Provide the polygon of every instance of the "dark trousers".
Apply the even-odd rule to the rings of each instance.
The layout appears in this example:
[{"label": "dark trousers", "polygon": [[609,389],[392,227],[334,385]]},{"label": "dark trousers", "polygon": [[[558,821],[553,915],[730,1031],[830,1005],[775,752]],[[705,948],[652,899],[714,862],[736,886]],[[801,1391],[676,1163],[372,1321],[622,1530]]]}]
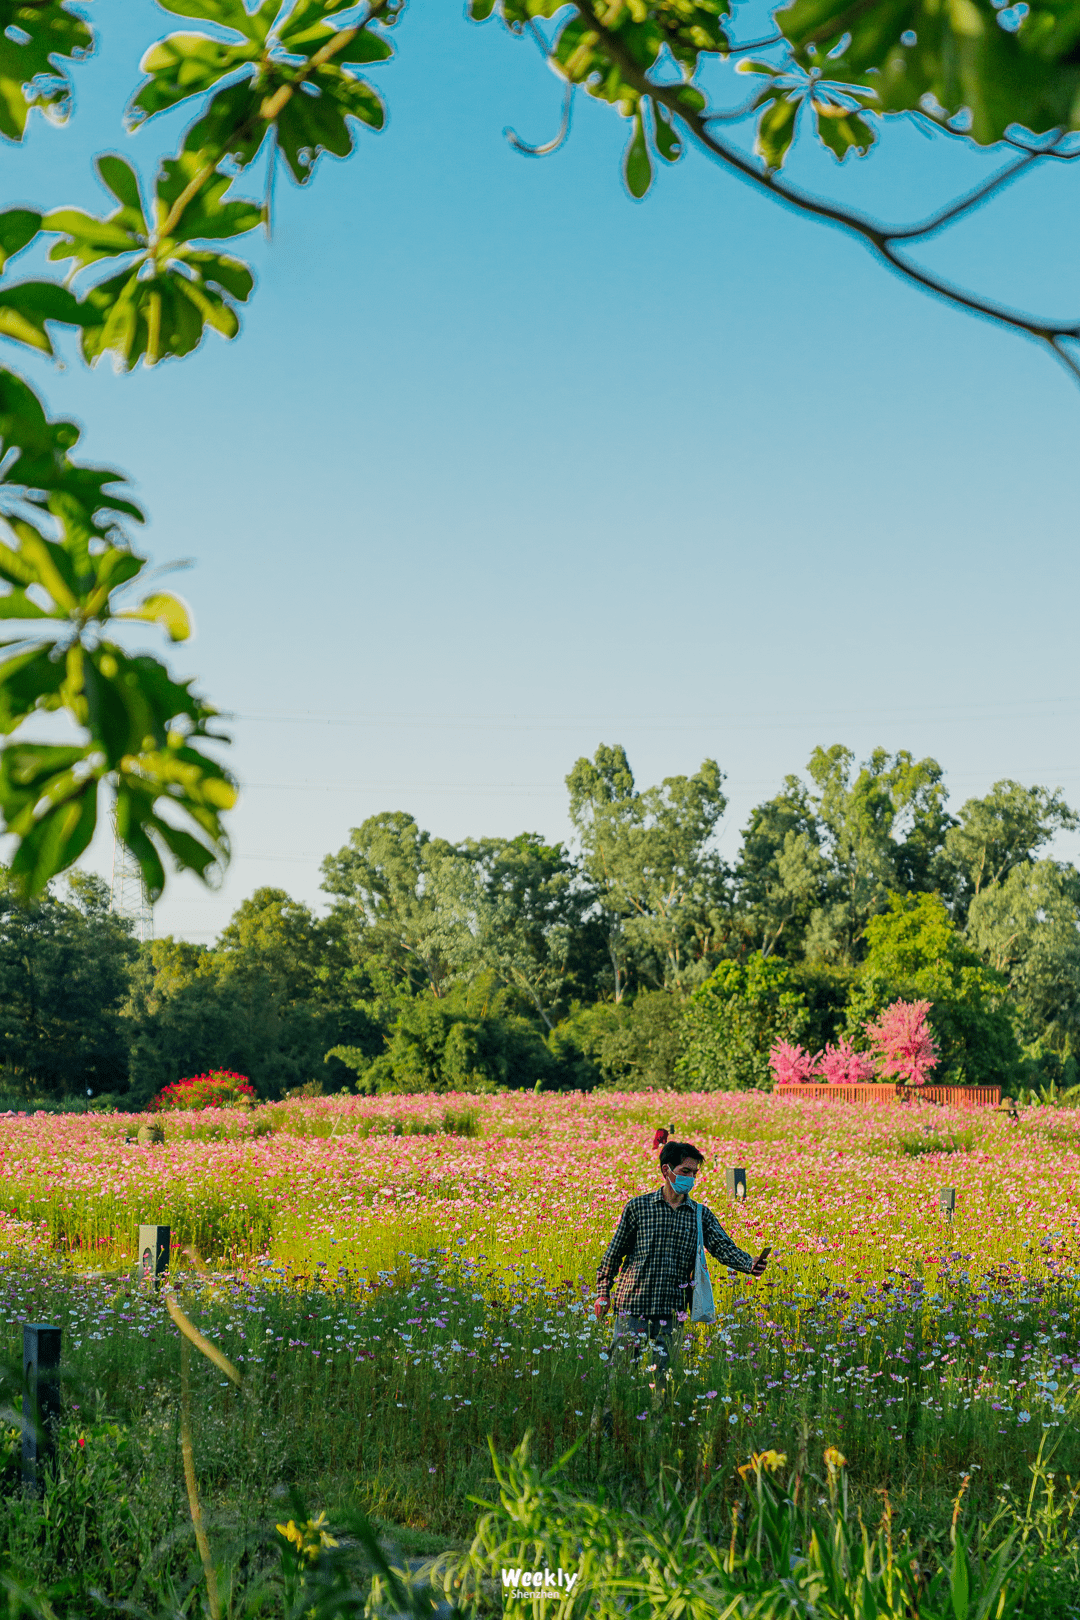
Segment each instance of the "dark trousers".
[{"label": "dark trousers", "polygon": [[673,1318],[652,1317],[648,1318],[619,1314],[616,1318],[601,1412],[599,1400],[592,1416],[592,1428],[599,1429],[602,1420],[604,1431],[610,1434],[612,1418],[612,1387],[618,1368],[628,1357],[634,1360],[641,1359],[650,1371],[655,1366],[655,1374],[650,1380],[653,1407],[658,1406],[662,1398],[673,1354],[673,1337],[678,1325]]}]

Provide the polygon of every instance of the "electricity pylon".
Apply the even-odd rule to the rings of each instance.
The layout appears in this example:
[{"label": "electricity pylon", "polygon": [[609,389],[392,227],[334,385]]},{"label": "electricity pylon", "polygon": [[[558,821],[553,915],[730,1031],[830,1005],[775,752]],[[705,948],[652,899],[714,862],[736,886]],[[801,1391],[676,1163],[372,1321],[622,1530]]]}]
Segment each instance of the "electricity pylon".
[{"label": "electricity pylon", "polygon": [[133,854],[118,836],[115,812],[113,816],[114,842],[110,910],[133,924],[133,937],[140,942],[152,941],[154,936],[153,911],[138,862]]}]

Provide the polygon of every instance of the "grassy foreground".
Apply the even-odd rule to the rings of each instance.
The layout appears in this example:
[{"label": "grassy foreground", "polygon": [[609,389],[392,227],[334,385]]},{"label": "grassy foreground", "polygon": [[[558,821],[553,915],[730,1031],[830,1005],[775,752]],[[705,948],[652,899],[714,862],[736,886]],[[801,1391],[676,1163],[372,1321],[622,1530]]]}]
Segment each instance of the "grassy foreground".
[{"label": "grassy foreground", "polygon": [[[251,1134],[254,1121],[205,1118],[177,1123],[163,1153],[120,1140],[120,1121],[80,1122],[83,1157],[65,1186],[54,1169],[57,1126],[21,1120],[9,1127],[3,1189],[9,1215],[7,1259],[0,1277],[0,1345],[10,1358],[5,1398],[10,1413],[18,1395],[18,1358],[25,1319],[65,1325],[63,1426],[56,1475],[42,1505],[8,1489],[0,1500],[0,1560],[26,1584],[48,1592],[57,1615],[102,1613],[101,1603],[199,1613],[207,1595],[193,1534],[180,1445],[180,1337],[160,1298],[140,1292],[124,1274],[133,1234],[119,1224],[92,1245],[58,1229],[66,1207],[89,1207],[92,1168],[110,1198],[146,1207],[146,1190],[213,1160],[218,1210],[228,1208],[233,1264],[208,1271],[181,1255],[173,1280],[183,1309],[242,1374],[238,1390],[205,1357],[193,1355],[194,1464],[226,1613],[285,1614],[300,1587],[289,1588],[275,1525],[322,1512],[337,1524],[356,1508],[379,1520],[400,1553],[465,1552],[480,1511],[470,1497],[497,1500],[489,1437],[504,1462],[529,1430],[531,1466],[542,1471],[570,1451],[546,1510],[582,1547],[587,1504],[606,1492],[604,1519],[626,1515],[626,1546],[653,1533],[659,1482],[680,1509],[705,1492],[685,1556],[710,1603],[733,1601],[735,1576],[702,1565],[691,1544],[729,1554],[744,1573],[770,1492],[782,1527],[811,1514],[824,1547],[840,1524],[858,1548],[860,1522],[908,1552],[926,1577],[913,1600],[902,1591],[864,1614],[931,1615],[930,1574],[970,1542],[972,1583],[982,1579],[977,1562],[1009,1542],[1005,1598],[1033,1616],[1076,1613],[1080,1578],[1071,1524],[1080,1486],[1080,1302],[1072,1261],[1076,1158],[1070,1116],[1027,1118],[1017,1134],[999,1120],[850,1118],[855,1110],[793,1112],[767,1098],[455,1101],[457,1131],[442,1129],[443,1099],[416,1099],[411,1117],[434,1128],[385,1132],[379,1109],[297,1110],[291,1128]],[[588,1432],[609,1378],[608,1330],[592,1320],[591,1270],[622,1199],[656,1174],[642,1141],[645,1123],[678,1107],[711,1161],[746,1163],[751,1202],[720,1212],[743,1246],[775,1241],[779,1264],[755,1289],[738,1278],[718,1286],[719,1320],[684,1332],[679,1363],[661,1402],[647,1366],[618,1368],[613,1385],[613,1432],[609,1441]],[[611,1174],[598,1187],[578,1188],[574,1169],[584,1130],[608,1148]],[[605,1552],[594,1568],[593,1606],[633,1598]],[[483,1613],[504,1604],[490,1570],[456,1592]],[[238,1259],[252,1198],[266,1214],[263,1250]],[[936,1186],[960,1188],[957,1221],[947,1226],[936,1211]],[[762,1590],[786,1577],[778,1544],[758,1562]],[[745,1467],[754,1454],[783,1453],[783,1470],[767,1477]],[[805,1521],[785,1557],[808,1557],[814,1528]],[[513,1487],[535,1506],[537,1477]],[[44,1215],[14,1201],[52,1198]],[[346,1552],[325,1548],[308,1574]],[[17,1461],[10,1429],[6,1468],[11,1483]]]}]

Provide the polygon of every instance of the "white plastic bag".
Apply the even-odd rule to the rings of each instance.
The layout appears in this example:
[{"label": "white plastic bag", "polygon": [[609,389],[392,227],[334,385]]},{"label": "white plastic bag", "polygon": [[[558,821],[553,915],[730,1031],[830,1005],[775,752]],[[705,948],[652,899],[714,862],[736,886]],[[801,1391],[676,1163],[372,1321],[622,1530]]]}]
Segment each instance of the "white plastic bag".
[{"label": "white plastic bag", "polygon": [[691,1316],[691,1322],[714,1323],[716,1318],[713,1291],[707,1264],[703,1236],[702,1205],[697,1203],[697,1228],[698,1246],[695,1266]]}]

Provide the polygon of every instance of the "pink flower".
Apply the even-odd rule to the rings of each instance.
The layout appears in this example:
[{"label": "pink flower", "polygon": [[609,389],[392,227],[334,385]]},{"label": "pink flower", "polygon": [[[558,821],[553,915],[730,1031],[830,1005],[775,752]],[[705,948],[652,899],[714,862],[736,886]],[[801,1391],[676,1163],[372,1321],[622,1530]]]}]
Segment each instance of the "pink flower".
[{"label": "pink flower", "polygon": [[898,1078],[913,1086],[923,1086],[938,1061],[939,1055],[933,1035],[926,1022],[932,1004],[928,1000],[909,1003],[898,1000],[880,1014],[877,1019],[866,1026],[866,1033],[877,1053],[883,1075]]},{"label": "pink flower", "polygon": [[782,1085],[804,1083],[810,1080],[816,1061],[801,1047],[778,1039],[770,1050],[769,1061],[776,1083]]},{"label": "pink flower", "polygon": [[874,1058],[869,1054],[856,1052],[848,1038],[842,1036],[836,1045],[828,1044],[815,1060],[815,1076],[826,1084],[849,1084],[865,1082],[874,1078],[875,1068]]}]

